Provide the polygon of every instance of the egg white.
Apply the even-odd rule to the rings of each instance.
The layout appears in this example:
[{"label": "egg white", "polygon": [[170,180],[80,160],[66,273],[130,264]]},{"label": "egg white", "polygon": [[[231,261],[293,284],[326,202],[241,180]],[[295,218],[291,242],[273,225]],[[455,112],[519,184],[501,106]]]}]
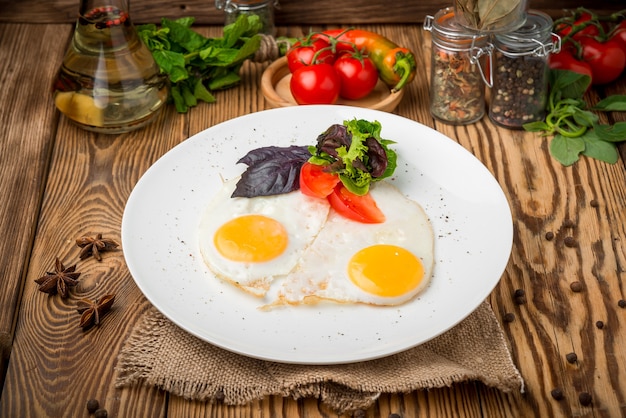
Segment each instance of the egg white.
[{"label": "egg white", "polygon": [[[418,203],[405,197],[399,190],[388,182],[381,182],[371,186],[371,194],[386,217],[386,222],[378,224],[367,224],[356,222],[346,218],[331,210],[326,222],[313,243],[306,250],[296,269],[285,278],[275,300],[263,308],[268,308],[288,304],[310,304],[325,300],[346,303],[359,303],[375,305],[398,305],[411,300],[427,286],[431,279],[434,263],[434,233],[426,213]],[[363,248],[378,244],[387,244],[396,245],[410,251],[421,260],[424,268],[424,277],[416,288],[402,295],[394,297],[379,296],[366,292],[354,284],[347,275],[347,266],[353,255]]]},{"label": "egg white", "polygon": [[[257,296],[262,296],[266,294],[274,280],[291,272],[295,267],[306,248],[313,242],[326,220],[329,213],[329,205],[326,200],[308,197],[298,191],[280,195],[249,198],[239,197],[231,198],[239,177],[226,182],[214,197],[204,213],[199,226],[199,246],[204,261],[216,276],[237,286],[245,291]],[[214,235],[223,224],[237,217],[251,214],[261,214],[279,221],[288,233],[288,244],[286,250],[279,256],[269,261],[253,263],[231,261],[221,255],[214,244]]]}]

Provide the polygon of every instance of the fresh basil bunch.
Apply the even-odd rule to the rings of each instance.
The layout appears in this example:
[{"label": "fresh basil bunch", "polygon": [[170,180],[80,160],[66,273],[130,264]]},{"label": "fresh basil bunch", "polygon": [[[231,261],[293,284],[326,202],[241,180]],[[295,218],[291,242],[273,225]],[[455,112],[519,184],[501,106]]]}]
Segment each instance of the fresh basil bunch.
[{"label": "fresh basil bunch", "polygon": [[185,113],[189,108],[197,105],[198,100],[212,103],[216,100],[211,91],[230,88],[240,82],[239,71],[245,60],[253,56],[260,47],[262,23],[257,15],[240,15],[235,22],[224,27],[223,37],[215,38],[204,37],[190,28],[195,20],[191,16],[174,20],[162,19],[160,29],[154,23],[138,26],[139,36],[148,47],[162,72],[168,76],[171,85],[170,96],[178,112]]},{"label": "fresh basil bunch", "polygon": [[592,107],[588,106],[583,97],[590,85],[592,79],[588,76],[567,70],[550,70],[550,76],[549,80],[550,90],[547,106],[547,114],[544,120],[528,123],[523,126],[526,131],[539,132],[544,136],[552,136],[549,149],[552,156],[565,166],[570,166],[579,160],[579,156],[583,155],[609,163],[617,163],[619,156],[616,143],[626,141],[626,122],[617,122],[613,124],[606,124],[600,123],[598,114],[593,112],[626,111],[626,95],[612,95],[602,100]]}]

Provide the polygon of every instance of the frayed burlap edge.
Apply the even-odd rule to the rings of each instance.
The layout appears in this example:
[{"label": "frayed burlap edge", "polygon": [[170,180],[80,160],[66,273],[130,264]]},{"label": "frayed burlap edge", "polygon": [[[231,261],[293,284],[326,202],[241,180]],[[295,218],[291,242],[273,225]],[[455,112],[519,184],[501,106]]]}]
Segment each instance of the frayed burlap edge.
[{"label": "frayed burlap edge", "polygon": [[272,395],[296,398],[315,397],[338,413],[369,408],[382,393],[406,393],[416,390],[450,386],[459,382],[477,381],[506,392],[518,390],[523,391],[523,379],[513,362],[503,333],[488,303],[484,302],[475,312],[451,330],[417,347],[381,359],[341,365],[317,366],[276,363],[246,357],[218,348],[187,333],[168,320],[154,308],[146,312],[131,333],[118,357],[116,387],[140,384],[153,385],[178,396],[199,401],[223,400],[225,404],[240,405]]}]

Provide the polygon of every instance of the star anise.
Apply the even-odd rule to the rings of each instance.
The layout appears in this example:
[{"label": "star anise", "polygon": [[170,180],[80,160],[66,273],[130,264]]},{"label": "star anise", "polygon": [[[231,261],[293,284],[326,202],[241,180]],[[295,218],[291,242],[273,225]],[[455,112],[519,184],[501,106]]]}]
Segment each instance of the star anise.
[{"label": "star anise", "polygon": [[85,330],[90,328],[95,325],[95,326],[99,325],[104,315],[109,311],[113,304],[115,298],[115,294],[108,294],[94,301],[87,299],[82,299],[78,302],[77,311],[81,313],[80,326]]},{"label": "star anise", "polygon": [[76,240],[76,245],[82,248],[79,257],[82,260],[87,258],[92,255],[96,260],[101,261],[102,259],[101,253],[115,249],[120,245],[117,242],[111,239],[103,238],[102,234],[100,233],[95,236],[97,237],[83,236],[77,239]]},{"label": "star anise", "polygon": [[69,288],[78,285],[78,278],[81,273],[75,271],[76,267],[76,264],[66,268],[57,256],[55,263],[55,272],[48,272],[43,276],[35,280],[36,283],[40,285],[38,290],[50,294],[60,294],[61,297],[66,298],[69,294]]}]

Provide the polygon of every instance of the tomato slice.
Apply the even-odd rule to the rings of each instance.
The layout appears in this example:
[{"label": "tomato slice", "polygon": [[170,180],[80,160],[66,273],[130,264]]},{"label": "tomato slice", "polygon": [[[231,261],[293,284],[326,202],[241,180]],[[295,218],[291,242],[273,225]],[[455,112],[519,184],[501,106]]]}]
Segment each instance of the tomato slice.
[{"label": "tomato slice", "polygon": [[328,195],[328,200],[332,208],[345,217],[363,223],[383,223],[386,219],[384,215],[377,205],[370,193],[361,196],[354,194],[347,189],[340,182],[334,189],[332,193]]},{"label": "tomato slice", "polygon": [[333,192],[340,180],[338,175],[325,172],[323,166],[306,162],[305,162],[301,168],[299,182],[301,192],[308,196],[320,198],[325,198]]}]

